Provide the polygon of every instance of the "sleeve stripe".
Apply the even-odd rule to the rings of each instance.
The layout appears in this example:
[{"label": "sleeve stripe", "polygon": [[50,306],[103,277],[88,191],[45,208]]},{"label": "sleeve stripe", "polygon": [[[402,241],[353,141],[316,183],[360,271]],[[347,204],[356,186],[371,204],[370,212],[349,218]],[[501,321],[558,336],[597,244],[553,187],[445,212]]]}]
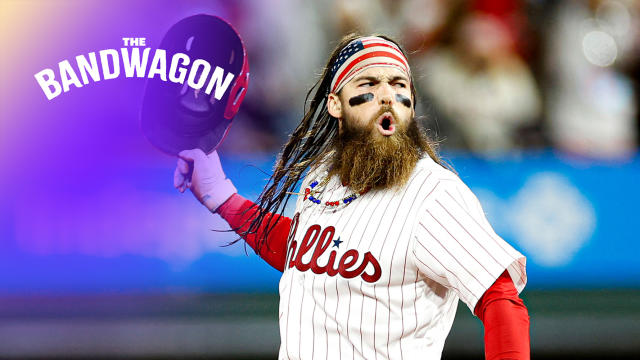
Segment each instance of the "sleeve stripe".
[{"label": "sleeve stripe", "polygon": [[[465,282],[460,279],[457,273],[453,271],[448,268],[430,251],[420,242],[416,242],[443,268],[447,273],[451,274],[451,278],[446,277],[447,281],[441,285],[443,285],[458,291],[458,294],[462,297],[466,297],[467,294],[475,299],[479,299],[478,298],[475,293],[469,288]],[[466,293],[461,291],[452,284],[451,285],[451,280],[454,280],[460,285],[466,289]],[[468,273],[468,270],[463,267],[462,268]],[[455,258],[453,259],[457,262]]]},{"label": "sleeve stripe", "polygon": [[[447,248],[437,237],[435,237],[421,222],[419,223],[426,231],[449,255],[453,260],[460,265],[462,269],[463,269],[483,287],[484,285],[473,273],[473,272],[466,268]],[[426,251],[426,247],[423,246],[419,240],[418,242]],[[447,271],[452,272],[448,270],[447,268]]]},{"label": "sleeve stripe", "polygon": [[[471,209],[468,203],[467,203],[458,186],[456,186],[456,190],[460,196],[460,200],[461,198],[463,202],[467,211],[470,213],[471,211]],[[448,193],[446,190],[444,191]],[[451,196],[450,193],[449,196]]]},{"label": "sleeve stripe", "polygon": [[[425,263],[416,255],[415,251],[416,250],[412,251],[415,258],[423,265],[432,272],[432,274],[446,281],[442,284],[455,290],[460,294],[464,294],[458,288],[451,284],[449,280],[445,277],[441,276]],[[461,285],[465,287],[465,288],[469,294],[473,294],[460,279],[457,278],[455,274],[446,268],[430,251],[420,244],[429,255],[435,260],[448,272],[453,275]]]},{"label": "sleeve stripe", "polygon": [[[428,209],[427,212],[451,237],[451,238],[455,240],[470,257],[473,258],[491,277],[492,273],[484,265],[483,263],[474,256],[471,253],[464,245],[464,244],[455,237],[432,213]],[[471,238],[479,244],[479,242],[468,233],[468,231],[454,218],[455,222],[459,224],[461,228],[471,236]],[[436,201],[447,213],[447,214],[451,215],[437,199]],[[499,265],[501,264],[493,258],[494,261]]]},{"label": "sleeve stripe", "polygon": [[[500,241],[496,240],[491,232],[487,231],[487,229],[473,217],[471,215],[471,218],[485,233],[487,235],[497,244],[499,245],[500,249],[502,249],[510,258],[511,256],[510,255],[504,248],[500,243],[502,243]],[[452,201],[458,205],[460,207],[462,207],[460,203],[447,191],[445,189],[445,193],[450,197]]]},{"label": "sleeve stripe", "polygon": [[[459,226],[462,229],[468,234],[470,238],[474,240],[500,267],[505,267],[509,265],[504,265],[497,259],[493,255],[483,244],[482,242],[475,238],[469,230],[455,217],[451,213],[439,200],[435,200],[440,206]],[[491,272],[483,266],[483,267],[491,276]],[[463,246],[465,245],[459,244],[466,250],[469,254],[469,251]],[[469,213],[469,217],[473,217],[470,215]],[[453,238],[457,241],[455,237]],[[508,257],[511,258],[511,256]]]},{"label": "sleeve stripe", "polygon": [[[504,248],[505,242],[503,241],[498,241],[492,233],[492,231],[489,231],[472,216],[470,216],[473,221],[482,229],[485,234],[495,242],[498,246],[511,260],[511,262],[518,260]],[[461,207],[460,203],[447,191],[445,189],[445,192],[457,205]],[[521,278],[525,278],[520,270],[517,266],[512,268],[514,268]]]}]

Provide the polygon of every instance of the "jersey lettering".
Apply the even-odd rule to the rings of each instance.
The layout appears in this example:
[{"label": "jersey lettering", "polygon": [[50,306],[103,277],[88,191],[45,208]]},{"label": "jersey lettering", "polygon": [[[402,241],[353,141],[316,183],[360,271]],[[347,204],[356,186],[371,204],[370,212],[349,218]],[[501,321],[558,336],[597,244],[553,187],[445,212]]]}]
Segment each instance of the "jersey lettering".
[{"label": "jersey lettering", "polygon": [[[339,274],[341,276],[348,279],[360,276],[365,282],[373,283],[380,279],[382,272],[379,262],[369,251],[365,253],[359,265],[356,265],[360,259],[360,253],[354,249],[347,250],[338,261],[337,267],[335,267],[337,252],[333,249],[329,254],[329,259],[327,264],[322,266],[318,264],[318,260],[328,249],[333,240],[335,229],[333,226],[328,226],[323,231],[320,225],[314,224],[308,228],[298,248],[297,240],[291,240],[288,251],[290,255],[290,260],[288,264],[288,268],[296,267],[299,271],[304,272],[310,270],[316,274],[321,274],[325,273],[329,276],[333,277]],[[302,260],[303,256],[309,252],[313,248],[312,258],[307,264]],[[373,273],[366,273],[366,268],[370,263],[373,267]]]}]

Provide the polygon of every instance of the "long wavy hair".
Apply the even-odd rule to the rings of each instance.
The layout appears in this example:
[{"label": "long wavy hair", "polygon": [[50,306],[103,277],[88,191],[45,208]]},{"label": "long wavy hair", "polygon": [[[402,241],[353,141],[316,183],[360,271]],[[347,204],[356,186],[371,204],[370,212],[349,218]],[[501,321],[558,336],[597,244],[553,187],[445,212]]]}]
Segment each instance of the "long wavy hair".
[{"label": "long wavy hair", "polygon": [[[255,204],[244,212],[254,212],[253,218],[248,227],[244,224],[240,229],[233,229],[242,237],[257,234],[262,223],[266,221],[263,234],[260,238],[256,239],[256,253],[261,254],[265,245],[269,250],[267,239],[269,234],[280,220],[281,216],[268,216],[268,213],[282,215],[292,194],[296,191],[295,187],[307,169],[313,169],[320,165],[320,161],[334,148],[335,143],[338,139],[338,119],[331,116],[327,109],[327,102],[331,81],[331,68],[338,56],[340,51],[352,41],[362,36],[355,33],[343,37],[336,46],[328,60],[320,78],[307,93],[305,100],[305,114],[300,123],[293,132],[279,154],[273,172]],[[437,163],[446,167],[437,153],[437,142],[431,140],[423,133],[425,139],[429,145],[425,152]],[[414,102],[414,110],[417,96],[412,77],[411,80],[411,91]],[[381,37],[394,43],[406,54],[396,41],[384,35],[372,35]],[[228,245],[234,244],[242,238],[238,238]]]}]

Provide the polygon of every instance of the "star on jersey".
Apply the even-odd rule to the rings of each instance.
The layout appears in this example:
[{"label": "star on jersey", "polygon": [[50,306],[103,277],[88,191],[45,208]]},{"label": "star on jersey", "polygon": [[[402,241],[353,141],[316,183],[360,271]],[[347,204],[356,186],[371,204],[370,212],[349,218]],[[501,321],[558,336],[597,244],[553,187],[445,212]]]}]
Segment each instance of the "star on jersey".
[{"label": "star on jersey", "polygon": [[340,243],[344,242],[340,240],[340,236],[337,240],[333,240],[334,244],[333,247],[337,247],[339,248]]}]

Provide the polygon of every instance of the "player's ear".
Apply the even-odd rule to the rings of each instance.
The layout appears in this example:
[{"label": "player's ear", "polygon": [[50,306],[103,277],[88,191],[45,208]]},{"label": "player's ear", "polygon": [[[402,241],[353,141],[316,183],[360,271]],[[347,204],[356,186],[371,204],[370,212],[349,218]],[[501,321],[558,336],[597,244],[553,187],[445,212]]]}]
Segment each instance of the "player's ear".
[{"label": "player's ear", "polygon": [[328,94],[327,106],[327,110],[331,116],[338,119],[339,127],[339,133],[342,129],[342,105],[340,97],[333,93]]},{"label": "player's ear", "polygon": [[328,96],[327,107],[329,114],[334,117],[340,119],[342,118],[342,104],[340,99],[336,94],[332,93],[331,92]]}]

